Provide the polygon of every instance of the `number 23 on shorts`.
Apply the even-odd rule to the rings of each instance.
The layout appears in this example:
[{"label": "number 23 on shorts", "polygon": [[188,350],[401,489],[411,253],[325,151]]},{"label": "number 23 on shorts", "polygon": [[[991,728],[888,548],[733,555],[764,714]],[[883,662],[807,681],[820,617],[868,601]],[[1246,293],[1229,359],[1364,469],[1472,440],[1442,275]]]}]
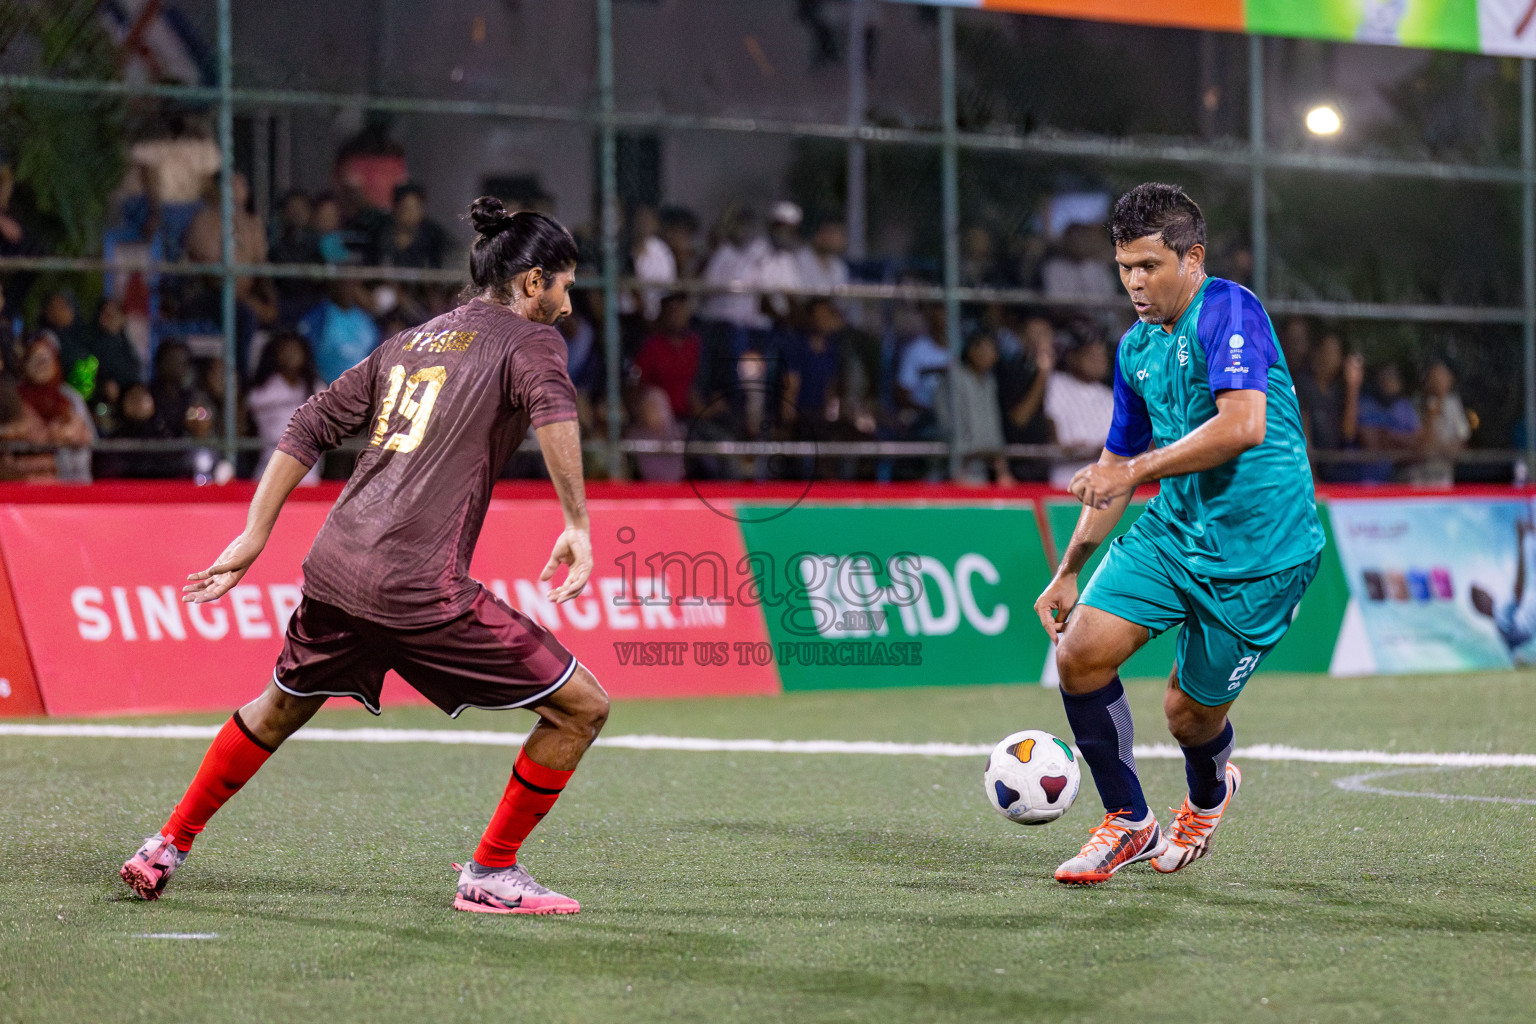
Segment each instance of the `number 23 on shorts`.
[{"label": "number 23 on shorts", "polygon": [[[411,452],[421,444],[438,394],[446,381],[446,368],[442,366],[427,367],[418,370],[406,378],[406,366],[398,364],[390,369],[388,392],[382,404],[369,446],[382,446],[385,451]],[[399,431],[385,436],[398,401],[398,412],[411,422],[409,431]]]},{"label": "number 23 on shorts", "polygon": [[1229,677],[1228,692],[1240,688],[1246,678],[1254,671],[1260,659],[1260,655],[1253,654],[1242,657],[1239,661]]}]

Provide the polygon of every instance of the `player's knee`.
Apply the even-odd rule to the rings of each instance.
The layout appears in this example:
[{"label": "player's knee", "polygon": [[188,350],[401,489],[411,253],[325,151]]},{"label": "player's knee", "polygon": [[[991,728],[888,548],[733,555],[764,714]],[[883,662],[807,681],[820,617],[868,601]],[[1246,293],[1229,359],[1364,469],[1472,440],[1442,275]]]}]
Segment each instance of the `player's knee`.
[{"label": "player's knee", "polygon": [[307,722],[324,702],[325,697],[295,696],[270,683],[261,696],[239,710],[241,721],[260,742],[275,748]]},{"label": "player's knee", "polygon": [[610,708],[610,701],[607,694],[592,674],[583,667],[578,666],[576,675],[572,681],[577,684],[573,694],[577,698],[572,702],[571,713],[572,724],[594,738],[601,731],[607,720]]},{"label": "player's knee", "polygon": [[1164,709],[1170,734],[1182,746],[1198,746],[1214,738],[1221,730],[1225,717],[1225,710],[1195,705],[1173,689],[1165,696]]},{"label": "player's knee", "polygon": [[1104,666],[1102,657],[1089,644],[1075,638],[1070,629],[1059,643],[1056,652],[1058,674],[1062,691],[1075,694],[1092,692],[1108,684],[1114,676],[1115,666]]}]

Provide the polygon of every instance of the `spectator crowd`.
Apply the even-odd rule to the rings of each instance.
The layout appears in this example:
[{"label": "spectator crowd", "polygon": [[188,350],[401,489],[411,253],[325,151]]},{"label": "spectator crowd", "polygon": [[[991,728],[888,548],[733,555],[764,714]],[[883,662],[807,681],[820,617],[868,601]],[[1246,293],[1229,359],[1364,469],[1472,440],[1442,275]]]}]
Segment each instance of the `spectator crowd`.
[{"label": "spectator crowd", "polygon": [[[683,206],[633,207],[623,222],[626,289],[620,296],[619,390],[628,475],[644,480],[806,478],[955,479],[972,484],[1047,481],[1061,488],[1105,443],[1111,415],[1114,341],[1128,317],[1108,309],[1119,288],[1103,231],[1083,220],[1060,224],[1044,239],[1005,242],[983,224],[962,232],[962,283],[976,288],[1024,286],[1044,297],[1042,305],[966,304],[955,365],[944,307],[936,302],[859,301],[834,293],[852,281],[927,284],[920,268],[850,265],[844,222],[782,200],[765,209],[734,204],[711,227]],[[211,274],[112,273],[86,309],[69,288],[47,289],[30,320],[5,303],[33,281],[0,273],[0,479],[191,478],[215,481],[259,473],[295,409],[387,338],[451,308],[461,297],[446,275],[295,276],[284,267],[338,266],[432,272],[463,265],[462,246],[428,214],[427,192],[407,177],[404,151],[375,127],[341,148],[331,189],[282,194],[267,224],[256,214],[246,178],[233,174],[232,261],[253,270],[234,279],[236,366],[225,366],[221,330],[222,278]],[[1414,375],[1391,361],[1368,367],[1334,327],[1292,318],[1279,331],[1322,481],[1448,483],[1478,421],[1461,403],[1451,363],[1435,359]],[[139,252],[163,261],[221,263],[224,241],[216,184],[222,158],[204,126],[174,119],[132,148],[131,171],[104,246],[108,257]],[[561,323],[586,437],[603,438],[610,410],[599,291],[575,291],[573,315]],[[683,441],[950,442],[956,458],[834,454],[825,456],[681,455],[664,444]],[[26,227],[8,213],[8,175],[0,172],[0,254],[27,253]],[[260,441],[229,463],[220,444],[230,407],[239,434]],[[342,451],[310,475],[345,476],[351,461]],[[548,209],[550,198],[533,190],[508,205]],[[538,473],[539,460],[518,455],[508,473]],[[175,441],[180,445],[97,446],[98,440]],[[1020,456],[1016,445],[1051,447]]]}]

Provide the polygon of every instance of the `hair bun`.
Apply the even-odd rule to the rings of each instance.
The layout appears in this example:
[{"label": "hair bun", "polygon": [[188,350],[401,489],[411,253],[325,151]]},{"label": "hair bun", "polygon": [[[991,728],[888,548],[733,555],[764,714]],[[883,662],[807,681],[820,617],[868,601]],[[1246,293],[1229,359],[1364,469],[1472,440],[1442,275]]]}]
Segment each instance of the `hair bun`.
[{"label": "hair bun", "polygon": [[513,221],[513,214],[508,211],[500,199],[490,196],[482,196],[473,202],[469,211],[469,218],[476,232],[484,236],[491,237],[505,229]]}]

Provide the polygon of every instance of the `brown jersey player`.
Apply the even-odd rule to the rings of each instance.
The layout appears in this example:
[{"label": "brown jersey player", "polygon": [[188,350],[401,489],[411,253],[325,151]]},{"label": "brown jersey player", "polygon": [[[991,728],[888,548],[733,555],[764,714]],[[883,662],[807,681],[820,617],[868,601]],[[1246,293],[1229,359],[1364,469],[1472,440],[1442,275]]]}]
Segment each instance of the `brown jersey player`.
[{"label": "brown jersey player", "polygon": [[563,563],[568,575],[547,596],[558,603],[580,594],[593,567],[583,482],[574,389],[566,369],[566,345],[553,324],[567,314],[578,249],[568,230],[532,211],[509,214],[498,200],[481,197],[469,210],[477,235],[469,258],[477,297],[431,322],[391,338],[298,411],[263,474],[242,532],[207,570],[190,575],[184,602],[215,601],[236,585],[262,551],[286,498],[324,451],[357,434],[367,445],[304,562],[303,600],[290,620],[273,678],[260,696],[233,714],[212,744],[186,793],[163,828],[123,865],[121,875],[141,898],[156,899],[211,816],[249,780],[283,741],[308,721],[330,696],[351,696],[377,714],[383,677],[391,668],[450,716],[469,708],[529,708],[540,716],[516,760],[504,797],[460,878],[454,908],[488,913],[575,913],[580,904],[535,882],[517,861],[518,848],[555,801],[607,717],[608,699],[598,682],[549,631],[499,600],[468,574],[469,565],[498,471],[533,427],[566,521],[540,579],[550,581]]}]

